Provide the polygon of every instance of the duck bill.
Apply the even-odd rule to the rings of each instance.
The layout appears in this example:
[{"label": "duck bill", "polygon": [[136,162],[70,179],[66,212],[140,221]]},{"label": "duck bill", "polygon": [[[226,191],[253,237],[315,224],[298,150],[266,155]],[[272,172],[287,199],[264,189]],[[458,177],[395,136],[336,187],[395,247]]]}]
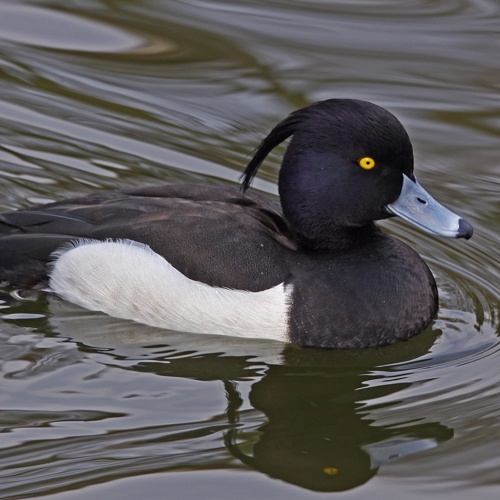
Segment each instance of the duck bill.
[{"label": "duck bill", "polygon": [[394,202],[385,207],[391,213],[411,223],[429,233],[440,236],[454,238],[461,238],[470,239],[473,233],[473,228],[466,220],[455,214],[440,204],[415,181],[403,174],[403,183],[401,192],[399,198]]}]

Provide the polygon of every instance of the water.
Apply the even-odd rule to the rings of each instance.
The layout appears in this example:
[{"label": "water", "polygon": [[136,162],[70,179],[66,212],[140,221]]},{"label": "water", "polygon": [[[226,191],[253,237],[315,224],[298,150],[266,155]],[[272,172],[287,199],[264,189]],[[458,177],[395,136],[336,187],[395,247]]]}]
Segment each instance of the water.
[{"label": "water", "polygon": [[[499,259],[500,5],[495,1],[268,1],[40,0],[35,2],[4,0],[0,5],[0,209],[10,210],[96,190],[160,182],[236,183],[247,158],[264,133],[291,110],[326,97],[351,97],[371,100],[394,111],[408,129],[415,145],[418,178],[437,199],[469,220],[476,230],[470,242],[440,240],[392,219],[383,227],[417,249],[431,266],[440,287],[441,310],[432,328],[407,343],[359,352],[331,352],[263,342],[167,332],[81,310],[52,296],[18,303],[3,295],[0,328],[0,498],[105,498],[262,498],[305,499],[336,491],[337,498],[498,498],[500,427]],[[255,187],[274,196],[280,154],[269,158]]]}]

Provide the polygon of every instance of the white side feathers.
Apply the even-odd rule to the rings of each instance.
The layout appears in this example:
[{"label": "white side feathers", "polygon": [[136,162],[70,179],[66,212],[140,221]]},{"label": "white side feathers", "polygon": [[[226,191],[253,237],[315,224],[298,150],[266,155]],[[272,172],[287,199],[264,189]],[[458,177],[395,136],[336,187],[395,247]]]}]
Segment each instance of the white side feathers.
[{"label": "white side feathers", "polygon": [[50,289],[65,299],[87,309],[101,311],[115,317],[130,319],[153,326],[175,330],[287,341],[287,328],[292,286],[281,284],[260,292],[254,292],[213,287],[186,277],[146,245],[128,240],[111,241],[79,240],[53,253],[54,261],[50,278]]}]

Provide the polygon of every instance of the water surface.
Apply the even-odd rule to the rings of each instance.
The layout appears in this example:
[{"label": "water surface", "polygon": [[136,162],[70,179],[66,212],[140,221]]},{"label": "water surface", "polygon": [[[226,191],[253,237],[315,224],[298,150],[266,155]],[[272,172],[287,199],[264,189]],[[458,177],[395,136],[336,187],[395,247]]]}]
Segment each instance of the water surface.
[{"label": "water surface", "polygon": [[[497,498],[499,489],[500,403],[499,284],[500,174],[500,5],[495,0],[411,1],[271,1],[25,0],[0,3],[0,209],[9,210],[97,190],[162,182],[188,182],[235,185],[250,153],[268,129],[293,109],[330,96],[368,99],[393,111],[408,129],[415,145],[417,177],[435,197],[474,224],[475,234],[470,242],[440,240],[394,220],[383,222],[384,229],[410,244],[427,260],[438,281],[442,307],[433,327],[407,343],[359,352],[323,351],[273,343],[168,332],[82,310],[53,296],[19,303],[2,294],[0,326],[0,497],[7,498],[49,497],[54,499],[105,498],[249,498],[303,499],[335,493],[338,498]],[[275,197],[280,151],[265,163],[254,187]]]}]

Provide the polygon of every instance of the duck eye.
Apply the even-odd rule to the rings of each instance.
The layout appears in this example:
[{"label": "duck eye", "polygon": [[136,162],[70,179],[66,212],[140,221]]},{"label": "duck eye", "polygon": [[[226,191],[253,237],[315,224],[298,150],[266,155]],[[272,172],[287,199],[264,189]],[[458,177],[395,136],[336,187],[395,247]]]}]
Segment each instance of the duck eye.
[{"label": "duck eye", "polygon": [[367,170],[369,170],[375,167],[375,160],[370,157],[362,157],[358,162],[359,166],[364,169]]}]

